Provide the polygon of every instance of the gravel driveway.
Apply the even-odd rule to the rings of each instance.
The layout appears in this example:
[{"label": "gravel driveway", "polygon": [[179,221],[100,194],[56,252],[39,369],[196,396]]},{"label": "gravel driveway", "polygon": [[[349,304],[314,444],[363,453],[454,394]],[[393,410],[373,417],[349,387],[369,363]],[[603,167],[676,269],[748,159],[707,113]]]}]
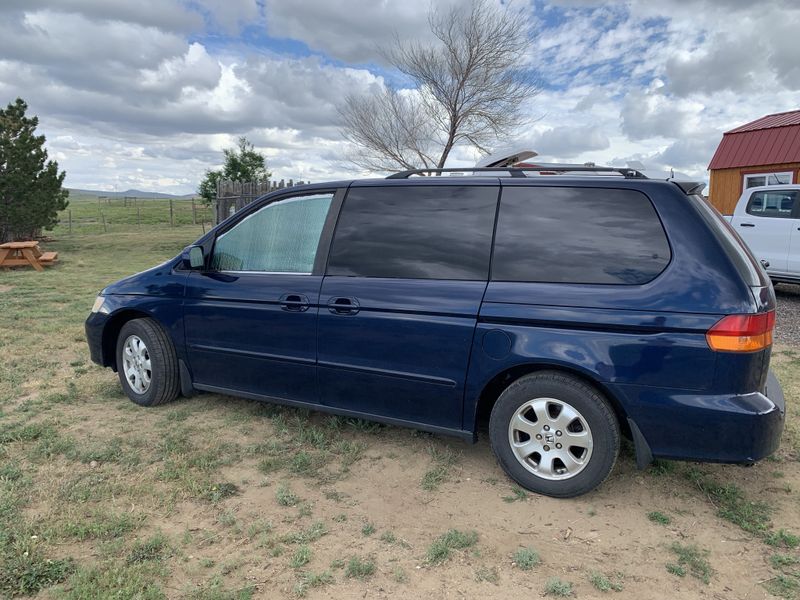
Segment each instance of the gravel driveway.
[{"label": "gravel driveway", "polygon": [[784,284],[780,284],[775,287],[777,299],[777,315],[776,332],[775,337],[777,342],[788,344],[800,347],[800,285]]}]

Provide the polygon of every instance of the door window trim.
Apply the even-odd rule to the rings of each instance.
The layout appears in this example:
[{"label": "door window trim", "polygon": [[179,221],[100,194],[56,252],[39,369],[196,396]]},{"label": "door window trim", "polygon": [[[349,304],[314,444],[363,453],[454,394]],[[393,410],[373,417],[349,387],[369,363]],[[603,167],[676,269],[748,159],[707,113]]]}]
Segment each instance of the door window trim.
[{"label": "door window trim", "polygon": [[[235,218],[226,223],[224,227],[214,232],[213,237],[202,273],[209,273],[261,275],[323,276],[336,222],[347,188],[339,188],[324,188],[308,190],[300,190],[284,193],[273,197],[269,195],[252,203],[242,210],[235,214]],[[304,196],[314,196],[328,194],[333,195],[320,235],[311,273],[302,273],[279,271],[258,271],[216,270],[209,267],[219,237],[229,231],[251,215],[274,203]]]}]

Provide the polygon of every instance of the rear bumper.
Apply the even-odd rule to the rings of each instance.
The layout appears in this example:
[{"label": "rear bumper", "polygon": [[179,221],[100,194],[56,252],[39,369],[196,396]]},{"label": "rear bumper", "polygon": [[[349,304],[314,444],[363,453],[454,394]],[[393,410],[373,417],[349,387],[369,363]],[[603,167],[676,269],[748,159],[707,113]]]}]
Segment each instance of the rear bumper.
[{"label": "rear bumper", "polygon": [[766,385],[765,394],[776,406],[779,410],[782,416],[785,417],[785,397],[780,383],[772,370],[769,370],[768,377]]},{"label": "rear bumper", "polygon": [[638,386],[620,386],[628,402],[629,417],[639,429],[653,457],[708,462],[745,463],[757,461],[771,454],[778,448],[785,421],[785,401],[782,389],[774,373],[770,371],[765,392],[739,395],[702,395],[690,391],[668,390]]}]

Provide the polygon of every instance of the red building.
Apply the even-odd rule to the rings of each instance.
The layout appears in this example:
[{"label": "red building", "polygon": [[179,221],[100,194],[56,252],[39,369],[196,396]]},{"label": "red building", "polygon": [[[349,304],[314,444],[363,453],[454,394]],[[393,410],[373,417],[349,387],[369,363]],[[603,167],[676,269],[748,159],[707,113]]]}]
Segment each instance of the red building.
[{"label": "red building", "polygon": [[732,214],[737,201],[744,189],[757,186],[792,183],[800,183],[800,109],[766,116],[726,132],[709,165],[710,175],[709,200],[724,214]]}]

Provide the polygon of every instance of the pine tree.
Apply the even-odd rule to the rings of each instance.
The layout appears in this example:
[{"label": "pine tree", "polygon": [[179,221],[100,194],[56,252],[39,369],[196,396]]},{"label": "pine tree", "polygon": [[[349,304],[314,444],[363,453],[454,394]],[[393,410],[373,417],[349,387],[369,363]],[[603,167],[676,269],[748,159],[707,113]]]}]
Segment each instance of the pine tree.
[{"label": "pine tree", "polygon": [[57,161],[47,161],[48,155],[44,147],[45,139],[43,135],[34,135],[39,119],[35,116],[26,118],[27,104],[19,97],[13,104],[9,104],[5,110],[0,109],[0,243],[11,240],[28,239],[34,237],[43,229],[52,229],[58,221],[58,212],[67,208],[68,191],[62,187],[66,172],[59,173]]}]

